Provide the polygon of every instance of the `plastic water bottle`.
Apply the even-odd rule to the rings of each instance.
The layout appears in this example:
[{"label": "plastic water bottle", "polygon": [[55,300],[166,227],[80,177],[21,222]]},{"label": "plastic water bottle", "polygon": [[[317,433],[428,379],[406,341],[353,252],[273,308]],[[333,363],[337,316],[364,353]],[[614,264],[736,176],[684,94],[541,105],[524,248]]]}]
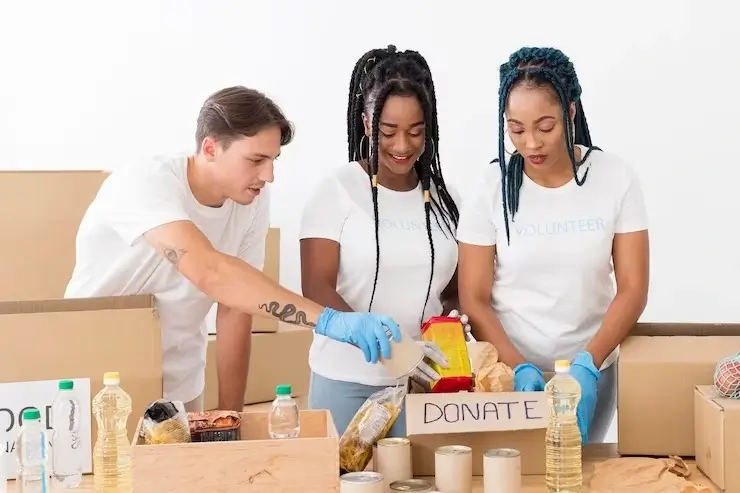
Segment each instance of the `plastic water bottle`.
[{"label": "plastic water bottle", "polygon": [[271,438],[281,439],[298,437],[300,432],[299,410],[296,402],[291,395],[292,390],[290,385],[278,385],[276,388],[276,397],[273,402],[268,422],[268,430]]},{"label": "plastic water bottle", "polygon": [[79,431],[81,415],[80,404],[74,389],[74,382],[70,380],[63,380],[58,383],[59,392],[52,404],[52,460],[54,485],[63,488],[75,488],[82,482],[82,450],[80,446],[80,435]]},{"label": "plastic water bottle", "polygon": [[109,372],[104,374],[104,387],[93,399],[92,408],[98,427],[98,432],[93,454],[93,480],[95,493],[132,493],[132,452],[127,433],[127,424],[128,418],[132,411],[132,401],[130,397],[120,386],[120,375],[116,372]]},{"label": "plastic water bottle", "polygon": [[579,384],[570,374],[570,362],[566,360],[557,360],[555,364],[555,374],[545,387],[548,402],[549,414],[548,427],[546,431],[546,468],[545,483],[551,493],[575,493],[581,491],[583,481],[582,474],[582,461],[581,438],[576,415],[576,410],[581,397],[581,389]]},{"label": "plastic water bottle", "polygon": [[39,410],[35,408],[23,410],[22,417],[23,423],[16,441],[16,446],[18,466],[17,475],[17,487],[19,493],[48,493],[50,489],[48,463],[48,439],[45,427],[41,422],[41,415]]}]

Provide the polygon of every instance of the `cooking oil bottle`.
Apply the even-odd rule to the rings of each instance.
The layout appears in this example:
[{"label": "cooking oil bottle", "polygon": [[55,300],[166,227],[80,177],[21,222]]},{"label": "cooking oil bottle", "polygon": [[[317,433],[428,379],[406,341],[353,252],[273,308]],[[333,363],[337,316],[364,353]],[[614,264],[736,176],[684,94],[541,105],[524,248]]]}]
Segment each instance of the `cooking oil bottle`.
[{"label": "cooking oil bottle", "polygon": [[109,372],[104,374],[104,387],[93,399],[92,408],[98,427],[98,433],[93,453],[94,469],[93,473],[94,493],[132,493],[132,455],[131,446],[127,434],[127,424],[128,418],[132,411],[132,401],[130,397],[120,386],[120,377],[118,372]]},{"label": "cooking oil bottle", "polygon": [[582,485],[582,460],[581,437],[577,421],[576,410],[581,397],[581,389],[579,383],[570,375],[570,362],[566,360],[557,360],[555,364],[555,374],[545,387],[548,402],[549,414],[548,426],[546,432],[546,472],[545,483],[551,493],[576,493],[581,491]]}]

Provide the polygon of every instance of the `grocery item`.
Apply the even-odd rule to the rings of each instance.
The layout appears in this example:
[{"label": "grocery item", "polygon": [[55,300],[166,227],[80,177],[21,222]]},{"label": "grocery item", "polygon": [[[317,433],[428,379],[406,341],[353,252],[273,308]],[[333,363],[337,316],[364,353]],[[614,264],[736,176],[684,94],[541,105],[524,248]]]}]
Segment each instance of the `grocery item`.
[{"label": "grocery item", "polygon": [[16,441],[16,449],[18,469],[16,482],[20,493],[48,493],[50,486],[50,471],[48,467],[48,439],[45,427],[41,422],[41,414],[37,408],[26,408],[22,414],[23,423]]},{"label": "grocery item", "polygon": [[385,493],[385,489],[382,474],[375,472],[365,471],[353,472],[343,474],[340,478],[340,486],[339,493]]},{"label": "grocery item", "polygon": [[373,446],[379,439],[384,438],[395,422],[401,410],[406,392],[405,387],[399,386],[386,388],[371,395],[357,412],[342,435],[339,442],[340,470],[344,472],[359,472],[364,470],[372,458]]},{"label": "grocery item", "polygon": [[570,374],[570,362],[566,360],[559,360],[555,362],[555,374],[545,387],[547,397],[549,413],[548,426],[546,430],[546,464],[545,483],[550,492],[576,492],[581,490],[583,481],[582,472],[582,440],[577,421],[576,411],[581,395],[581,389],[578,383]]},{"label": "grocery item", "polygon": [[70,380],[63,380],[58,383],[58,393],[52,404],[52,454],[53,476],[55,486],[61,489],[77,488],[82,481],[82,450],[80,446],[80,425],[81,415],[80,402],[74,390],[74,382]]},{"label": "grocery item", "polygon": [[421,328],[421,338],[425,341],[434,342],[447,358],[449,367],[444,369],[437,363],[430,361],[429,365],[442,377],[431,385],[431,391],[435,393],[448,393],[471,390],[473,386],[473,375],[465,337],[464,327],[458,317],[449,317],[437,316],[429,319]]},{"label": "grocery item", "polygon": [[740,399],[740,351],[732,356],[722,359],[717,365],[714,374],[714,386],[721,395],[728,398]]},{"label": "grocery item", "polygon": [[408,438],[383,438],[378,440],[376,446],[373,451],[374,471],[383,474],[386,489],[394,482],[413,478],[412,466],[411,443]]},{"label": "grocery item", "polygon": [[484,452],[483,463],[484,476],[483,480],[484,484],[484,489],[483,493],[520,493],[521,487],[521,454],[517,450],[503,448],[505,449],[492,449]]},{"label": "grocery item", "polygon": [[182,402],[178,401],[157,400],[150,404],[145,411],[140,434],[146,444],[150,445],[174,443],[186,443],[191,441],[191,436],[187,413]]},{"label": "grocery item", "polygon": [[235,441],[240,439],[240,434],[241,418],[238,412],[232,411],[214,410],[216,411],[196,412],[188,413],[188,417],[191,439],[194,442]]},{"label": "grocery item", "polygon": [[127,422],[132,410],[132,399],[120,386],[120,375],[116,372],[109,372],[104,374],[104,387],[93,399],[92,408],[98,427],[97,439],[93,451],[93,475],[94,489],[96,493],[129,493],[133,492],[132,461],[132,451],[130,442],[127,435]]},{"label": "grocery item", "polygon": [[396,481],[390,484],[389,489],[392,492],[421,493],[435,493],[432,484],[428,481],[424,479],[410,479],[406,480]]},{"label": "grocery item", "polygon": [[471,447],[459,445],[439,446],[435,452],[435,485],[438,490],[447,493],[470,493],[472,489],[472,482],[473,456]]},{"label": "grocery item", "polygon": [[474,376],[474,392],[510,392],[514,391],[514,373],[513,369],[504,363],[498,360],[498,352],[496,348],[488,342],[468,342],[468,349],[471,361],[471,366]]},{"label": "grocery item", "polygon": [[291,397],[292,390],[290,385],[278,385],[276,388],[276,398],[274,399],[268,419],[268,432],[271,438],[276,439],[295,438],[299,436],[300,432],[300,413],[296,401]]}]

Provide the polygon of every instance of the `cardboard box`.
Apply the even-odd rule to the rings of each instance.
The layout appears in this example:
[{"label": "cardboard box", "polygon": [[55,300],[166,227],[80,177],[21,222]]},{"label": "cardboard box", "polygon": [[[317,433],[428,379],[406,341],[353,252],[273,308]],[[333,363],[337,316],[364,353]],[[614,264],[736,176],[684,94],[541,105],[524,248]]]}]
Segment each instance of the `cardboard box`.
[{"label": "cardboard box", "polygon": [[[0,258],[14,260],[0,263],[0,301],[51,299],[62,298],[75,264],[75,241],[80,222],[103,182],[109,176],[109,171],[0,171],[0,197],[4,198],[0,206],[0,229],[3,233],[3,241],[0,245]],[[279,282],[280,239],[279,228],[270,228],[266,240],[266,255],[263,271],[271,278]],[[277,321],[270,317],[254,317],[253,332],[276,332]],[[54,246],[50,254],[49,244]],[[23,202],[24,207],[15,207]],[[34,201],[27,201],[32,196]]]},{"label": "cardboard box", "polygon": [[435,451],[438,447],[448,445],[465,445],[473,449],[473,475],[483,475],[483,455],[486,450],[497,448],[513,448],[520,451],[522,474],[543,474],[545,465],[545,432],[548,420],[547,400],[544,392],[512,392],[490,393],[461,392],[446,394],[409,394],[406,398],[406,413],[407,435],[412,444],[413,471],[415,476],[434,476]]},{"label": "cardboard box", "polygon": [[718,395],[713,386],[695,386],[694,393],[694,433],[697,465],[722,491],[727,493],[740,492],[740,437],[740,400],[724,398]]},{"label": "cardboard box", "polygon": [[[313,331],[309,329],[281,323],[277,332],[272,334],[257,333],[252,335],[252,343],[249,373],[244,403],[249,404],[272,401],[275,397],[275,387],[280,384],[288,384],[292,386],[293,397],[306,396],[309,388],[310,370],[308,363],[308,352],[313,339]],[[206,381],[204,395],[204,409],[216,409],[218,405],[218,383],[216,361],[216,350],[217,340],[216,336],[209,336],[206,370]]]},{"label": "cardboard box", "polygon": [[137,440],[133,440],[134,466],[134,491],[165,493],[199,493],[204,492],[241,493],[245,491],[252,493],[300,492],[305,493],[321,493],[339,491],[339,456],[338,435],[330,413],[324,410],[300,411],[301,430],[299,438],[287,440],[271,440],[268,435],[267,412],[242,413],[241,440],[228,442],[146,445]]},{"label": "cardboard box", "polygon": [[[740,324],[647,324],[637,324],[632,335],[621,345],[618,370],[618,448],[621,455],[665,456],[672,455],[691,457],[695,455],[693,426],[694,390],[695,385],[712,385],[715,368],[719,360],[740,350]],[[666,406],[670,406],[670,412],[666,412]]]},{"label": "cardboard box", "polygon": [[[103,387],[103,373],[110,371],[120,372],[122,388],[133,398],[133,412],[128,422],[129,434],[133,436],[138,420],[149,403],[162,397],[162,364],[161,333],[153,296],[132,296],[128,297],[0,302],[0,337],[6,349],[0,359],[0,389],[3,383],[69,379],[89,379],[89,396],[79,396],[85,401],[92,399]],[[16,429],[8,430],[8,438],[14,440],[17,433],[18,415],[22,409],[12,409]],[[97,429],[93,416],[90,437],[92,446],[97,436]],[[54,397],[48,396],[48,407]]]}]

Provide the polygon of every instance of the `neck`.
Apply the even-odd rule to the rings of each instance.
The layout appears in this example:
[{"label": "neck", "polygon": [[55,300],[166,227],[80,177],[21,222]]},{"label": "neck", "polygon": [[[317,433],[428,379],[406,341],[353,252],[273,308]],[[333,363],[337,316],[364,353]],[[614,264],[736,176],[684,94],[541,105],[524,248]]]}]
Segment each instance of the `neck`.
[{"label": "neck", "polygon": [[[525,158],[524,171],[531,180],[544,187],[553,188],[557,188],[566,184],[573,179],[573,171],[572,164],[566,148],[563,153],[556,161],[551,168],[545,170],[539,169],[529,164]],[[574,151],[576,163],[580,162],[582,154],[580,147],[575,146]]]},{"label": "neck", "polygon": [[225,201],[225,197],[219,193],[212,175],[209,168],[209,164],[205,157],[201,154],[188,157],[187,174],[189,186],[196,200],[201,204],[208,207],[221,207]]},{"label": "neck", "polygon": [[[411,172],[405,175],[400,175],[392,173],[384,166],[379,166],[377,178],[378,180],[378,184],[388,189],[401,192],[414,190],[418,184],[419,180],[415,170],[412,168]],[[369,163],[363,161],[362,165],[366,170],[369,169]]]}]

